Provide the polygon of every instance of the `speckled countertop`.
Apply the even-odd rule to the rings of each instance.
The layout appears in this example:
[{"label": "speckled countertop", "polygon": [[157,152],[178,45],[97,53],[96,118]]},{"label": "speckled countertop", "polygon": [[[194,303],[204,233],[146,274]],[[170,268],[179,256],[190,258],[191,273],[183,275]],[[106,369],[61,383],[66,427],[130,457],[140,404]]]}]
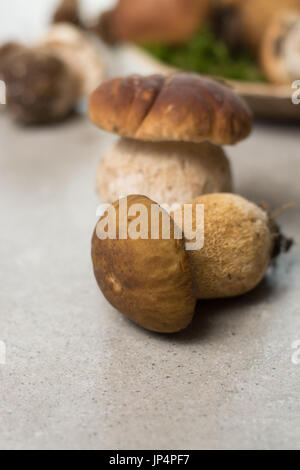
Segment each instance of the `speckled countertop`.
[{"label": "speckled countertop", "polygon": [[138,329],[107,304],[94,281],[90,258],[90,239],[96,219],[95,173],[100,157],[114,139],[95,128],[81,116],[61,126],[33,129],[18,128],[0,115],[0,344],[6,343],[6,364],[0,364],[0,449],[143,449],[150,448],[171,449],[249,449],[300,448],[300,365],[296,347],[300,347],[300,236],[300,147],[299,126],[256,124],[252,138],[228,151],[233,165],[237,191],[256,201],[268,201],[273,208],[293,201],[297,206],[279,218],[284,230],[296,240],[295,248],[271,269],[266,280],[253,292],[239,299],[204,303],[199,309],[192,327],[177,336],[160,336]]}]

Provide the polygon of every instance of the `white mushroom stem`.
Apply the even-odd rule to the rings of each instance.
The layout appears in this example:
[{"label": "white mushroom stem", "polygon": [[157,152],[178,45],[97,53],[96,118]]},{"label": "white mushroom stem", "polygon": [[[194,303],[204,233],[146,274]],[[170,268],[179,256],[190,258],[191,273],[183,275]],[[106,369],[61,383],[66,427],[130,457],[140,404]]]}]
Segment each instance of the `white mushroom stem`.
[{"label": "white mushroom stem", "polygon": [[231,192],[232,186],[230,164],[222,148],[208,142],[199,144],[189,143],[165,142],[154,143],[121,138],[101,161],[97,176],[97,188],[100,198],[103,202],[112,203],[120,197],[130,194],[142,194],[156,201],[160,204],[172,204],[188,202],[203,194],[217,192]]}]

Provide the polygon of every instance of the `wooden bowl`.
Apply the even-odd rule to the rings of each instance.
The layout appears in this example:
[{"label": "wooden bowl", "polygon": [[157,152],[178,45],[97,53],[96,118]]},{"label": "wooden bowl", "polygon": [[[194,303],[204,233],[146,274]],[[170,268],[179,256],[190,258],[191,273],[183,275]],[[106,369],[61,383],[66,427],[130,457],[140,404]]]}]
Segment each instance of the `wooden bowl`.
[{"label": "wooden bowl", "polygon": [[[288,120],[295,121],[300,120],[300,105],[293,104],[292,99],[292,95],[296,90],[288,86],[281,86],[265,83],[238,81],[225,79],[221,78],[221,80],[228,84],[240,95],[245,99],[256,117],[265,118],[279,121]],[[137,46],[130,44],[125,47],[130,54],[135,56],[137,60],[144,62],[148,69],[153,71],[153,73],[170,73],[175,71],[176,69],[160,61]]]}]

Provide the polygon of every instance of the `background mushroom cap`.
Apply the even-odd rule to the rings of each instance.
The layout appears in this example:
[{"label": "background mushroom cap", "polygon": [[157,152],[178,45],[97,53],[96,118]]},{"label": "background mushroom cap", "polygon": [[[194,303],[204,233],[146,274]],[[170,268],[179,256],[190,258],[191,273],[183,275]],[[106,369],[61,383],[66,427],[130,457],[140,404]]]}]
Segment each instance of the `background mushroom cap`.
[{"label": "background mushroom cap", "polygon": [[265,74],[270,81],[280,84],[289,84],[294,80],[299,79],[300,75],[300,12],[287,11],[275,16],[267,27],[264,35],[261,47],[261,64]]},{"label": "background mushroom cap", "polygon": [[97,175],[97,190],[102,202],[112,203],[122,195],[133,194],[143,194],[156,201],[160,204],[166,204],[171,205],[177,203],[181,204],[194,199],[202,194],[217,192],[230,192],[232,188],[232,181],[229,161],[221,147],[205,142],[200,144],[176,142],[143,142],[130,139],[120,138],[101,161]]},{"label": "background mushroom cap", "polygon": [[240,28],[243,40],[245,44],[251,47],[253,51],[258,51],[266,28],[274,15],[282,13],[288,10],[294,10],[300,12],[300,0],[242,0],[238,5],[238,10],[240,21]]},{"label": "background mushroom cap", "polygon": [[12,116],[16,120],[24,124],[40,124],[53,122],[62,119],[73,110],[76,99],[78,95],[78,83],[77,79],[65,64],[57,57],[44,51],[28,49],[30,48],[17,47],[4,61],[1,68],[1,74],[6,84],[6,109]]},{"label": "background mushroom cap", "polygon": [[80,82],[80,87],[79,94],[82,96],[89,96],[92,91],[104,80],[106,73],[106,68],[104,62],[101,57],[101,53],[89,35],[72,24],[64,23],[59,23],[51,26],[48,31],[47,34],[39,46],[49,52],[55,54],[68,65],[74,74],[76,74]]},{"label": "background mushroom cap", "polygon": [[161,41],[169,43],[185,41],[193,34],[208,17],[212,7],[211,0],[120,0],[114,9],[101,15],[98,24],[95,28],[96,32],[103,36],[111,42],[116,41],[125,41],[146,42]]},{"label": "background mushroom cap", "polygon": [[199,143],[207,140],[215,144],[224,145],[234,144],[248,136],[251,130],[252,123],[251,114],[245,102],[223,83],[194,74],[184,73],[176,73],[167,77],[160,75],[154,75],[145,77],[134,75],[124,78],[116,78],[105,82],[91,94],[89,109],[90,119],[98,126],[110,132],[135,139],[153,141],[182,141]]},{"label": "background mushroom cap", "polygon": [[[119,239],[119,222],[117,226],[117,239],[110,239],[100,240],[97,235],[99,228],[99,221],[92,239],[92,257],[95,276],[99,286],[107,300],[116,308],[137,324],[149,330],[164,333],[173,333],[186,328],[193,318],[195,305],[190,268],[184,246],[184,240],[174,240],[174,234],[167,240],[160,239],[155,240],[151,239],[145,240]],[[147,208],[149,216],[149,228],[151,224],[151,204],[157,204],[144,196],[131,196],[127,198],[129,208],[134,204],[142,204]],[[172,229],[171,233],[174,232],[174,223],[168,214],[163,210],[161,219],[171,224]],[[119,216],[119,200],[114,205]],[[128,220],[135,218],[128,216]]]},{"label": "background mushroom cap", "polygon": [[[203,204],[205,216],[204,229],[204,245],[201,250],[187,251],[191,266],[196,295],[199,299],[222,298],[236,296],[244,294],[256,287],[263,278],[270,263],[274,247],[274,233],[267,212],[240,196],[232,194],[209,194],[200,197],[193,201],[194,208],[198,204]],[[192,236],[184,227],[185,236],[188,242]],[[194,228],[196,228],[194,219]]]},{"label": "background mushroom cap", "polygon": [[81,22],[80,17],[79,4],[79,0],[61,0],[61,2],[58,7],[53,16],[53,22],[56,23],[62,23],[60,22],[67,23],[65,22],[70,23],[75,25],[80,26]]}]

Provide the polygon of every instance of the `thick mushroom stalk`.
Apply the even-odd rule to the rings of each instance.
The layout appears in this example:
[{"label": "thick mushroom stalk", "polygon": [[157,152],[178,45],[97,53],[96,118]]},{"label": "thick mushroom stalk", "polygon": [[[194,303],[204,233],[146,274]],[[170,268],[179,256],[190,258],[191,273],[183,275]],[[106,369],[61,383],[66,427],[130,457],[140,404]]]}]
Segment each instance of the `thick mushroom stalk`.
[{"label": "thick mushroom stalk", "polygon": [[77,76],[80,83],[80,88],[79,93],[81,97],[88,97],[95,88],[104,80],[106,73],[106,68],[98,48],[93,41],[87,34],[71,24],[63,23],[52,25],[40,45],[44,49],[58,56],[70,69]]}]

